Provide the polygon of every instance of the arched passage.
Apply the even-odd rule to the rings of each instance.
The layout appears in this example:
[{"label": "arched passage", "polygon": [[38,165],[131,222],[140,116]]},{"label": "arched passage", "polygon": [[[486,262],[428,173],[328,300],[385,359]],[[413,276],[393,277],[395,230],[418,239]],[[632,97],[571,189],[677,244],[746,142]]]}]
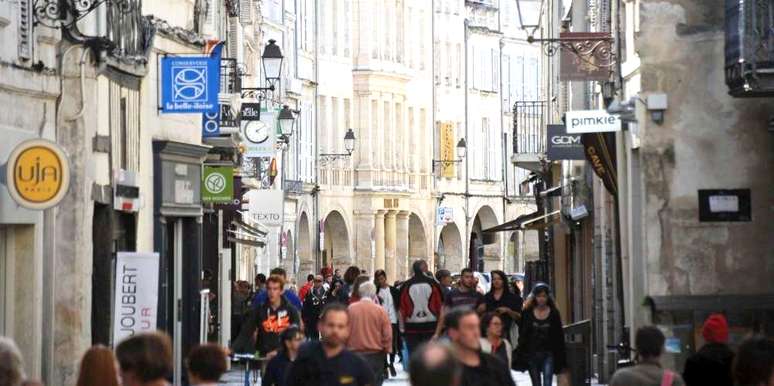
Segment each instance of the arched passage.
[{"label": "arched passage", "polygon": [[404,277],[410,277],[409,268],[415,260],[423,259],[427,260],[428,250],[424,226],[418,215],[412,213],[409,217],[408,248],[408,260],[406,265],[402,267],[400,274]]},{"label": "arched passage", "polygon": [[313,247],[312,247],[309,221],[306,212],[302,212],[298,225],[297,242],[297,251],[299,263],[298,270],[303,275],[314,271],[314,264]]},{"label": "arched passage", "polygon": [[461,270],[463,266],[463,254],[461,234],[455,223],[449,223],[442,228],[439,239],[437,251],[438,257],[436,263],[438,269],[447,269],[453,272],[456,272]]},{"label": "arched passage", "polygon": [[474,219],[469,240],[468,267],[478,271],[484,271],[484,257],[492,257],[499,258],[498,255],[491,256],[487,251],[493,249],[499,251],[497,248],[487,248],[487,246],[494,245],[499,245],[499,233],[482,233],[482,229],[487,229],[498,225],[498,221],[494,211],[491,207],[485,205],[480,208]]},{"label": "arched passage", "polygon": [[324,232],[324,237],[323,264],[326,266],[333,264],[337,266],[352,264],[349,247],[350,247],[348,230],[343,216],[337,211],[331,211],[325,218],[323,230]]}]

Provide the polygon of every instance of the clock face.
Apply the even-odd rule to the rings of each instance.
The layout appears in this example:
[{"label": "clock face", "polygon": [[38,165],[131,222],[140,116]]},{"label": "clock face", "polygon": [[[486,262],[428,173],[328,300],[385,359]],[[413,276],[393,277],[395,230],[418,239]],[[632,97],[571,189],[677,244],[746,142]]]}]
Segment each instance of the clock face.
[{"label": "clock face", "polygon": [[251,121],[246,124],[244,131],[244,134],[247,140],[253,143],[259,144],[264,142],[268,139],[269,135],[269,130],[265,123],[258,121]]}]

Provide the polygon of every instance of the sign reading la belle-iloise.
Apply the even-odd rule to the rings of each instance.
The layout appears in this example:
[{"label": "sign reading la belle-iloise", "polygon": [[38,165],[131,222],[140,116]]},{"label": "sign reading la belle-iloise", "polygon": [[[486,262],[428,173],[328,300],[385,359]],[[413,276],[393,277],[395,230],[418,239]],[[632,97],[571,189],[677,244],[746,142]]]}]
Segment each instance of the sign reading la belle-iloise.
[{"label": "sign reading la belle-iloise", "polygon": [[218,95],[220,87],[220,59],[207,56],[166,56],[161,59],[162,82],[161,86],[162,90],[161,111],[165,113],[198,113],[213,112],[219,110]]},{"label": "sign reading la belle-iloise", "polygon": [[618,116],[609,114],[606,110],[580,110],[578,111],[567,111],[565,117],[565,123],[568,134],[592,133],[605,132],[616,132],[621,130],[621,122]]}]

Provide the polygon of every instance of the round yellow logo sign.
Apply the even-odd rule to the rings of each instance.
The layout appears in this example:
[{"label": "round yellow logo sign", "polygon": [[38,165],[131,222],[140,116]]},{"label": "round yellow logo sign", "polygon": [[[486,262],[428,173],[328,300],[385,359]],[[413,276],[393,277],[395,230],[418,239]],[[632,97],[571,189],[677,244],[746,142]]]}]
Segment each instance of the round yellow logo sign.
[{"label": "round yellow logo sign", "polygon": [[58,204],[66,193],[69,186],[69,167],[65,153],[59,146],[52,142],[38,139],[26,141],[19,145],[11,154],[7,164],[7,179],[9,192],[12,198],[22,206],[33,209],[46,209]]}]

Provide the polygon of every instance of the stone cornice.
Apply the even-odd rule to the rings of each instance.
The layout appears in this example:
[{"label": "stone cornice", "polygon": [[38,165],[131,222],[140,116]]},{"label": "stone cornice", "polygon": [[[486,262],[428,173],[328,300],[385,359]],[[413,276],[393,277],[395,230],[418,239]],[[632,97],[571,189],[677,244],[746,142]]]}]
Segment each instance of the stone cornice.
[{"label": "stone cornice", "polygon": [[180,27],[170,25],[167,21],[154,16],[155,15],[148,15],[144,17],[155,29],[157,33],[171,40],[184,44],[190,45],[199,48],[204,47],[206,40],[202,34]]}]

